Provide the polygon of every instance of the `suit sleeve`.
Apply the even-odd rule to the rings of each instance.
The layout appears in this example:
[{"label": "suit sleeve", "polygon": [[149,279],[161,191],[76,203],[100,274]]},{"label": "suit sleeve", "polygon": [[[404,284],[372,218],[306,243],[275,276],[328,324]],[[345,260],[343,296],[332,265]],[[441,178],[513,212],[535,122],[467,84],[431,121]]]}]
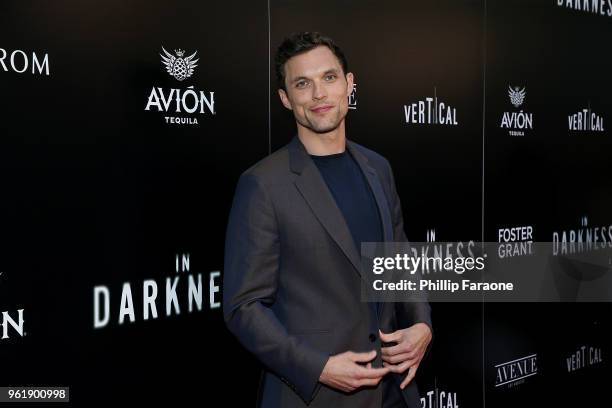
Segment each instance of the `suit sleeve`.
[{"label": "suit sleeve", "polygon": [[[429,304],[425,298],[421,301],[413,302],[400,302],[396,303],[396,314],[400,325],[407,326],[418,323],[424,323],[428,325],[433,335],[433,327],[431,317],[431,309]],[[403,214],[400,199],[396,189],[395,179],[390,165],[387,160],[388,172],[390,180],[391,202],[391,214],[393,222],[393,234],[395,242],[408,242],[404,229]],[[428,352],[433,341],[431,341],[427,350]]]},{"label": "suit sleeve", "polygon": [[265,189],[256,176],[246,173],[240,177],[231,209],[226,233],[223,284],[223,312],[227,327],[238,339],[244,347],[252,353],[266,366],[286,383],[307,403],[311,401],[319,387],[319,377],[329,357],[328,353],[315,349],[301,339],[290,335],[275,314],[271,307],[276,299],[280,254],[278,226],[273,204]]}]

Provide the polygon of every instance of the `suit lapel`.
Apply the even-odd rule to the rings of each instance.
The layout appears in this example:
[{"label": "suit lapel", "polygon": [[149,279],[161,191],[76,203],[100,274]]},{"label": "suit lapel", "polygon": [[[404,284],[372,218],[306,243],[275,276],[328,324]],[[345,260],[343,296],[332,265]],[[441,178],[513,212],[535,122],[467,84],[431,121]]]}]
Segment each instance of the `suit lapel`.
[{"label": "suit lapel", "polygon": [[298,189],[316,216],[323,226],[345,254],[360,275],[360,257],[358,253],[350,231],[342,214],[328,188],[314,164],[306,167],[299,178],[296,179],[295,183]]},{"label": "suit lapel", "polygon": [[[393,241],[393,228],[387,199],[385,195],[377,172],[373,167],[369,165],[367,157],[364,156],[351,141],[347,140],[347,147],[360,167],[367,180],[376,200],[382,224],[384,241]],[[378,307],[376,309],[376,316],[380,322],[381,316],[387,316],[385,310],[390,303],[388,302],[380,302]]]},{"label": "suit lapel", "polygon": [[368,160],[355,146],[353,142],[347,139],[347,147],[359,165],[368,182],[371,189],[375,197],[382,223],[384,241],[393,241],[393,231],[388,202],[383,190],[378,173],[374,168],[369,165]]},{"label": "suit lapel", "polygon": [[294,182],[297,188],[317,218],[351,263],[357,272],[361,275],[360,266],[360,256],[356,249],[354,242],[344,218],[315,164],[309,156],[299,138],[295,136],[289,145],[290,161],[291,170],[299,175]]},{"label": "suit lapel", "polygon": [[[294,136],[289,145],[290,165],[293,172],[299,174],[295,181],[295,185],[317,218],[329,234],[352,264],[357,272],[361,275],[360,249],[356,247],[349,229],[343,216],[321,175],[298,137]],[[369,165],[366,157],[355,147],[353,143],[347,140],[347,147],[360,167],[374,195],[380,213],[383,230],[384,240],[389,241],[393,239],[393,233],[389,209],[385,195],[376,170]]]}]

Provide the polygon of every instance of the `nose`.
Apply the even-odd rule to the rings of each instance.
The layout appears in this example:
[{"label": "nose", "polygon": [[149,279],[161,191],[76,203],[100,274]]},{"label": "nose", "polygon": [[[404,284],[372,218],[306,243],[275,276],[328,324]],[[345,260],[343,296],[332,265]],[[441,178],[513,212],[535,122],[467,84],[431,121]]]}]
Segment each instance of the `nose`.
[{"label": "nose", "polygon": [[315,100],[319,100],[324,99],[327,95],[324,85],[316,81],[315,81],[312,90],[313,88],[313,99]]}]

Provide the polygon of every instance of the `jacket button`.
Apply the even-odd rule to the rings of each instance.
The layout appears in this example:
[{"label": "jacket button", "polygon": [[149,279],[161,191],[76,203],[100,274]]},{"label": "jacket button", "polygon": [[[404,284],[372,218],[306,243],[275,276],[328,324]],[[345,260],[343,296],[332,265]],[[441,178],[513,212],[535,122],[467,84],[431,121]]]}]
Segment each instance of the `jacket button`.
[{"label": "jacket button", "polygon": [[370,332],[369,337],[370,342],[375,342],[377,338],[375,334],[371,333]]}]

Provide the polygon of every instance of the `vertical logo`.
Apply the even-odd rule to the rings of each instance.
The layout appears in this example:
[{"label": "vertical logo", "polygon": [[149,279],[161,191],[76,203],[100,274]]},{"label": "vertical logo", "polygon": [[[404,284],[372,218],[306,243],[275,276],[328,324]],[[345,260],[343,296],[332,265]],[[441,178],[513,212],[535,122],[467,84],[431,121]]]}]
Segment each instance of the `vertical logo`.
[{"label": "vertical logo", "polygon": [[568,128],[570,131],[583,132],[604,132],[604,122],[603,117],[595,113],[591,110],[590,101],[586,107],[573,114],[568,115]]},{"label": "vertical logo", "polygon": [[424,396],[420,397],[420,408],[459,408],[460,405],[458,403],[457,392],[452,392],[445,390],[440,389],[437,385],[437,379],[438,378],[434,377],[434,389],[426,392]]},{"label": "vertical logo", "polygon": [[458,125],[456,108],[447,104],[438,98],[436,86],[432,96],[404,106],[405,123],[411,125],[429,125],[456,126]]},{"label": "vertical logo", "polygon": [[459,408],[459,405],[457,401],[457,393],[441,390],[437,388],[435,390],[431,390],[426,393],[425,396],[420,398],[421,408]]},{"label": "vertical logo", "polygon": [[566,364],[567,372],[573,372],[579,370],[599,364],[603,362],[602,354],[602,350],[600,347],[596,347],[583,345],[577,350],[568,357],[566,359]]},{"label": "vertical logo", "polygon": [[501,121],[500,128],[507,129],[510,136],[525,136],[525,132],[533,129],[533,114],[524,112],[522,109],[519,109],[525,101],[526,97],[526,87],[521,88],[517,86],[513,87],[509,85],[508,90],[508,95],[510,102],[519,111],[504,112]]},{"label": "vertical logo", "polygon": [[357,99],[356,95],[357,91],[357,84],[353,82],[353,88],[351,93],[348,97],[348,108],[351,109],[357,109]]}]

